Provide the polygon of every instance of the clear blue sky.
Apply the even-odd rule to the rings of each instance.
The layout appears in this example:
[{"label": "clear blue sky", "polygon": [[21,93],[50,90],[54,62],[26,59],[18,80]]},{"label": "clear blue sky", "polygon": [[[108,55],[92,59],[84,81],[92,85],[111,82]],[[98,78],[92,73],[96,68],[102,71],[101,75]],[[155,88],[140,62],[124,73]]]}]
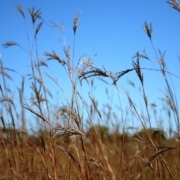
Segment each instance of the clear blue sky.
[{"label": "clear blue sky", "polygon": [[[107,1],[98,1],[94,0],[88,1],[80,0],[74,1],[66,0],[62,1],[56,0],[52,1],[32,0],[9,0],[0,2],[0,21],[1,27],[0,44],[12,40],[17,42],[27,49],[27,38],[22,16],[12,7],[15,5],[21,5],[25,12],[28,14],[27,8],[33,6],[37,9],[41,9],[42,15],[46,21],[43,26],[38,36],[39,43],[38,46],[41,59],[46,59],[42,52],[54,50],[58,53],[62,54],[62,45],[67,44],[72,48],[73,36],[72,26],[73,24],[73,18],[76,14],[81,13],[80,20],[76,38],[75,55],[76,60],[81,56],[86,55],[92,57],[96,54],[94,59],[94,63],[98,68],[104,67],[113,72],[117,72],[131,67],[132,63],[132,58],[137,51],[142,52],[145,50],[147,55],[151,58],[151,61],[144,61],[142,66],[148,68],[158,68],[157,60],[151,44],[147,36],[144,31],[144,22],[152,23],[153,32],[152,37],[155,47],[163,51],[166,50],[165,58],[169,71],[180,77],[179,70],[180,65],[178,59],[180,52],[180,13],[174,10],[167,4],[165,0],[154,1],[150,0],[123,1],[117,0]],[[4,66],[17,70],[20,75],[14,76],[18,80],[13,82],[15,87],[20,85],[18,79],[23,74],[27,74],[29,66],[29,62],[25,53],[19,49],[15,47],[8,49],[4,49],[1,45],[0,51]],[[145,71],[145,77],[146,87],[148,91],[148,96],[151,102],[158,101],[158,97],[162,96],[162,92],[165,86],[161,83],[162,79],[160,73],[156,72],[149,72]],[[136,83],[135,73],[133,72],[121,79],[119,83],[126,87],[127,79]],[[61,24],[65,27],[64,35],[51,26],[51,21]],[[179,84],[180,80],[172,77],[176,92],[179,92],[180,88]],[[55,63],[52,63],[51,72],[55,74],[60,70]],[[102,90],[99,86],[97,92],[101,102],[105,96],[100,94]],[[27,16],[27,26],[31,33],[32,28],[28,22],[30,22],[29,16]],[[61,81],[65,83],[64,76],[58,74]],[[131,96],[136,97],[135,91]],[[115,96],[112,97],[116,100]]]}]

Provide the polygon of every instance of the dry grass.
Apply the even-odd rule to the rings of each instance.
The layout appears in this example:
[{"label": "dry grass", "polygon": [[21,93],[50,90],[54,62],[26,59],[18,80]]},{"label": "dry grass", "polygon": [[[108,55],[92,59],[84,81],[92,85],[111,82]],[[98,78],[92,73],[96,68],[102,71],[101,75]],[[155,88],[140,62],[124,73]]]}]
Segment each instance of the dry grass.
[{"label": "dry grass", "polygon": [[[10,73],[16,71],[9,68],[4,67],[2,59],[0,59],[0,71],[2,82],[0,86],[1,97],[0,102],[1,109],[0,148],[1,155],[0,162],[0,179],[73,179],[94,179],[107,179],[111,180],[120,179],[178,179],[180,176],[180,152],[179,143],[180,132],[178,103],[173,89],[169,80],[169,76],[178,77],[167,70],[164,54],[160,52],[158,54],[153,42],[152,29],[152,25],[145,22],[145,31],[151,43],[159,65],[159,69],[150,69],[141,67],[141,58],[151,60],[146,54],[137,52],[133,59],[132,67],[113,74],[105,68],[101,69],[94,66],[90,58],[85,59],[80,63],[75,64],[74,57],[75,41],[80,15],[74,17],[73,27],[74,37],[72,55],[68,47],[63,47],[64,52],[64,56],[59,56],[56,51],[48,52],[44,53],[46,60],[40,60],[37,46],[26,50],[14,41],[10,41],[3,44],[5,48],[16,46],[27,52],[30,60],[31,68],[31,72],[29,76],[31,83],[31,87],[25,87],[25,78],[24,76],[18,89],[19,101],[14,101],[12,92],[8,86],[8,82],[12,80]],[[101,110],[96,99],[90,90],[88,102],[81,94],[79,88],[82,83],[86,82],[89,86],[91,91],[96,76],[102,80],[106,78],[110,80],[119,97],[120,111],[125,111],[121,105],[120,90],[125,94],[129,104],[127,111],[141,124],[142,130],[130,135],[126,130],[126,123],[128,120],[128,116],[118,120],[123,124],[122,133],[118,128],[118,124],[113,125],[113,131],[109,127],[94,124],[94,119],[110,119],[117,116],[111,108],[111,104],[107,104],[108,112],[106,113]],[[174,120],[176,124],[176,136],[169,138],[165,135],[163,129],[152,129],[151,124],[150,104],[145,86],[145,82],[144,71],[158,72],[162,74],[167,89],[165,96],[161,101],[166,102],[167,114],[173,114]],[[53,77],[44,73],[43,68],[47,68],[51,65],[49,60],[54,60],[60,65],[67,74],[67,79],[71,85],[71,98],[65,98],[66,104],[62,103],[58,104],[58,109],[52,106],[55,98],[49,89],[45,78],[49,78],[58,88],[64,94],[63,88],[57,80]],[[145,116],[139,111],[133,99],[130,95],[129,90],[119,85],[119,79],[134,71],[139,81]],[[18,11],[25,21],[28,14],[30,15],[32,21],[34,32],[32,40],[36,45],[38,40],[38,35],[45,21],[41,15],[41,11],[34,8],[29,8],[27,15],[21,6],[15,6],[16,10]],[[29,125],[26,121],[30,118],[36,119],[38,129],[34,130],[30,133],[27,129]],[[177,1],[167,1],[175,10],[180,10]],[[31,93],[30,98],[25,95],[25,88]],[[131,86],[135,87],[135,83],[129,82]],[[156,104],[152,104],[152,108],[157,108]],[[88,117],[88,123],[84,121]]]}]

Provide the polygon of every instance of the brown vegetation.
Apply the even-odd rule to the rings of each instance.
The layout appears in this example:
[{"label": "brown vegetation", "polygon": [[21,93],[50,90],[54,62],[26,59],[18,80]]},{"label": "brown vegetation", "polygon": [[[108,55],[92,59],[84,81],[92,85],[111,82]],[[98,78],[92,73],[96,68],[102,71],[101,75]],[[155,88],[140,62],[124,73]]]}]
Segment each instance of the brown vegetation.
[{"label": "brown vegetation", "polygon": [[[70,48],[63,46],[64,56],[60,57],[56,51],[48,52],[43,53],[48,60],[39,60],[37,47],[28,50],[28,54],[31,66],[31,72],[28,76],[32,85],[27,88],[31,94],[29,98],[25,96],[25,76],[21,78],[23,79],[18,89],[19,101],[14,101],[11,90],[6,84],[13,78],[8,74],[15,71],[4,66],[0,58],[0,72],[2,80],[0,87],[1,98],[0,101],[1,112],[0,117],[1,124],[0,133],[0,179],[38,179],[73,179],[92,180],[139,179],[180,179],[180,133],[178,103],[175,95],[169,81],[169,75],[175,76],[173,73],[169,72],[165,64],[164,54],[155,52],[159,65],[159,69],[149,69],[141,67],[141,58],[150,59],[146,54],[137,52],[132,63],[132,67],[116,73],[109,72],[106,68],[101,69],[94,66],[90,58],[83,59],[81,63],[74,64],[74,52],[70,53]],[[107,105],[108,111],[104,112],[98,107],[98,103],[96,99],[89,90],[88,100],[82,96],[79,90],[79,86],[85,81],[92,89],[95,77],[107,78],[112,82],[115,89],[119,92],[120,90],[118,84],[119,79],[133,71],[136,74],[139,81],[141,91],[141,95],[144,105],[144,114],[141,114],[127,89],[122,89],[129,103],[128,111],[141,125],[142,129],[132,133],[126,131],[126,124],[129,116],[118,119],[111,108],[111,104]],[[159,72],[163,77],[166,88],[165,97],[161,100],[166,103],[166,112],[176,123],[175,135],[167,135],[162,128],[154,129],[151,126],[151,120],[149,101],[144,84],[145,80],[144,71]],[[65,98],[66,104],[62,103],[58,104],[58,108],[52,106],[53,96],[46,83],[45,79],[48,78],[56,85],[63,94],[62,87],[56,79],[43,71],[43,68],[49,68],[52,59],[67,73],[67,78],[70,83],[72,92],[71,96],[68,100]],[[29,8],[28,12],[31,18],[34,31],[33,42],[37,42],[44,20],[41,15],[41,11],[34,8]],[[111,128],[105,125],[95,124],[94,119],[100,122],[104,119],[111,121],[114,117],[122,124],[120,128],[118,123]],[[157,51],[153,44],[151,24],[145,23],[145,31],[155,51]],[[75,41],[79,20],[79,14],[74,19],[73,27],[74,41]],[[24,50],[21,45],[13,41],[10,41],[3,44],[4,48],[16,46]],[[35,119],[37,123],[36,130],[30,130],[28,122],[29,119]],[[17,10],[26,22],[26,14],[24,10],[21,6],[16,6]],[[177,1],[168,1],[171,6],[179,11],[179,6]],[[127,110],[120,108],[119,108],[120,113]],[[73,42],[73,52],[75,44]],[[173,113],[173,118],[169,115]],[[156,108],[155,103],[152,107]],[[171,127],[168,131],[172,132]],[[121,99],[119,103],[121,106]]]}]

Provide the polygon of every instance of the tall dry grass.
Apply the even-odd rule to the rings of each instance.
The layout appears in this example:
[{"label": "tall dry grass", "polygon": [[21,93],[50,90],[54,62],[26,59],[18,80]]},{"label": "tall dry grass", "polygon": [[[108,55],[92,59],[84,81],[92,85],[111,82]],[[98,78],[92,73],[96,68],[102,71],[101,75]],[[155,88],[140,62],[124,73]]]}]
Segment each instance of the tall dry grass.
[{"label": "tall dry grass", "polygon": [[[12,92],[7,83],[13,79],[9,74],[13,73],[16,71],[3,65],[3,60],[0,58],[0,69],[2,82],[0,87],[1,97],[1,121],[0,138],[1,142],[0,146],[1,154],[0,162],[1,166],[0,173],[1,179],[111,179],[150,179],[154,178],[159,179],[178,179],[180,166],[179,151],[179,116],[178,101],[169,77],[176,76],[169,71],[165,59],[164,54],[158,51],[153,42],[152,25],[145,22],[144,27],[153,49],[159,66],[159,69],[144,68],[141,64],[142,59],[150,59],[146,54],[137,52],[133,58],[132,67],[116,73],[113,73],[104,68],[102,69],[94,66],[93,62],[90,58],[84,59],[80,62],[76,63],[75,58],[76,33],[77,33],[80,15],[74,16],[73,27],[74,38],[73,36],[72,51],[66,46],[63,47],[64,55],[60,55],[54,50],[44,52],[46,60],[41,60],[38,48],[38,36],[44,23],[48,23],[43,19],[40,9],[28,8],[27,12],[20,6],[15,6],[16,10],[20,13],[24,22],[27,35],[27,41],[29,49],[26,49],[16,42],[10,41],[3,44],[5,48],[14,46],[19,48],[26,53],[30,63],[30,74],[23,76],[20,86],[17,90],[19,97],[18,101],[14,101]],[[152,120],[148,95],[145,86],[146,80],[144,74],[146,71],[157,72],[162,75],[166,86],[166,92],[165,97],[161,99],[166,102],[167,110],[171,113],[176,124],[176,137],[171,138],[167,138],[163,129],[153,129],[151,124]],[[103,79],[107,78],[111,81],[119,99],[120,113],[127,110],[123,109],[120,91],[125,94],[129,104],[127,111],[132,113],[132,117],[137,119],[142,126],[142,130],[133,134],[128,134],[126,127],[128,116],[123,116],[122,119],[118,119],[118,115],[114,114],[111,105],[107,104],[108,112],[103,112],[98,105],[98,101],[91,91],[94,81],[97,77]],[[56,97],[52,94],[49,86],[46,80],[50,79],[64,95],[65,93],[60,82],[54,77],[49,74],[45,73],[43,68],[50,68],[53,59],[67,74],[67,80],[71,86],[71,97],[65,99],[66,104],[60,102],[57,108],[52,105]],[[145,112],[143,116],[137,107],[135,102],[128,89],[121,85],[119,81],[122,77],[134,72],[138,79],[142,94],[141,95],[144,105]],[[114,130],[95,124],[94,119],[101,121],[105,118],[110,119],[114,117],[123,124],[122,132],[119,131],[118,124],[113,125]],[[90,89],[88,99],[83,96],[80,89],[82,83],[87,83]],[[28,14],[30,16],[33,29],[32,39],[26,28]],[[37,124],[36,130],[33,130],[30,134],[27,119],[34,119]],[[177,1],[167,1],[171,6],[179,11],[179,6]],[[25,97],[27,88],[31,95],[30,98]],[[31,84],[30,86],[26,85],[27,78]],[[53,24],[58,28],[58,24]],[[88,118],[88,123],[84,121]],[[155,103],[152,107],[156,107]]]}]

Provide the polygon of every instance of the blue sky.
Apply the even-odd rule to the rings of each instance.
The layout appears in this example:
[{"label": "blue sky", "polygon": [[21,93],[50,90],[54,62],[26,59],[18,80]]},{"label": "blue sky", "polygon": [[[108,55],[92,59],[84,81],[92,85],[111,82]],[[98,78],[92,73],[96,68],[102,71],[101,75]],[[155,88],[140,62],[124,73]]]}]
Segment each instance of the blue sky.
[{"label": "blue sky", "polygon": [[[55,50],[57,53],[62,54],[62,45],[66,44],[72,48],[73,38],[73,33],[72,28],[74,16],[80,13],[80,21],[76,36],[75,55],[75,62],[82,56],[94,57],[94,64],[100,68],[104,67],[113,72],[117,72],[132,67],[132,58],[137,51],[141,52],[145,51],[152,61],[142,60],[142,66],[148,68],[158,68],[157,57],[147,36],[144,30],[144,22],[152,23],[153,32],[152,35],[153,42],[156,48],[166,52],[165,58],[169,71],[180,77],[179,70],[180,65],[178,59],[180,52],[180,14],[169,6],[165,0],[154,1],[150,0],[122,1],[118,0],[106,1],[97,1],[93,0],[89,1],[78,0],[76,1],[68,0],[60,1],[56,0],[52,1],[33,0],[29,1],[21,0],[0,1],[0,19],[1,29],[0,44],[12,40],[22,45],[23,47],[28,48],[27,41],[27,33],[25,29],[23,18],[13,7],[15,5],[21,5],[27,16],[27,28],[30,34],[32,33],[32,28],[28,14],[27,8],[33,6],[37,9],[41,9],[42,15],[45,21],[38,36],[38,49],[40,58],[45,60],[44,51],[50,51]],[[15,47],[8,49],[4,49],[1,45],[0,51],[4,66],[14,69],[19,73],[13,77],[16,79],[13,83],[14,87],[19,86],[20,79],[22,74],[27,74],[30,64],[25,53],[21,50]],[[162,92],[164,87],[160,73],[149,71],[144,71],[145,81],[145,85],[148,91],[148,96],[152,102],[158,101],[158,97],[162,96]],[[56,64],[53,62],[50,71],[59,77],[60,81],[66,84],[65,76],[60,71]],[[136,83],[135,73],[133,72],[121,79],[119,84],[126,87],[126,82],[130,80]],[[98,86],[102,83],[98,82],[96,91],[101,102],[104,100],[104,94],[100,94],[104,90],[104,86]],[[64,34],[52,27],[51,23],[52,21],[63,25],[65,29]],[[172,79],[176,92],[179,92],[179,79],[172,77]],[[135,92],[131,92],[132,97],[139,99]],[[117,98],[112,91],[112,95],[115,102]]]}]

